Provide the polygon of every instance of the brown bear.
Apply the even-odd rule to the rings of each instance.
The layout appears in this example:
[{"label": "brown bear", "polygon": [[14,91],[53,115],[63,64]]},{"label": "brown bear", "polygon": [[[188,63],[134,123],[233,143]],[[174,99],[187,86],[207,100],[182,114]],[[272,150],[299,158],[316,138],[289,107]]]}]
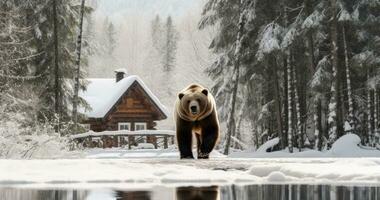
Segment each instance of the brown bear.
[{"label": "brown bear", "polygon": [[186,158],[194,159],[192,152],[192,135],[194,132],[197,142],[198,159],[208,159],[210,154],[219,138],[219,123],[214,98],[207,89],[197,84],[191,84],[178,94],[175,106],[176,136],[181,159]]}]

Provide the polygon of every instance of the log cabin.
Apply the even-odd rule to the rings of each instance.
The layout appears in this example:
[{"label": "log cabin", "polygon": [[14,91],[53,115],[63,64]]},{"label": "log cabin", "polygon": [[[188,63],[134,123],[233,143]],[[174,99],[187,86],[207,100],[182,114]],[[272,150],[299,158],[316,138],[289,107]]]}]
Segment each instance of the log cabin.
[{"label": "log cabin", "polygon": [[97,132],[106,131],[127,130],[131,131],[149,129],[154,131],[157,121],[163,120],[168,117],[168,112],[166,108],[138,76],[134,75],[127,76],[126,69],[120,69],[115,71],[116,76],[115,79],[88,79],[89,83],[86,90],[81,92],[79,95],[89,104],[90,109],[82,109],[81,113],[85,115],[85,119],[81,122],[86,125],[88,129]]}]

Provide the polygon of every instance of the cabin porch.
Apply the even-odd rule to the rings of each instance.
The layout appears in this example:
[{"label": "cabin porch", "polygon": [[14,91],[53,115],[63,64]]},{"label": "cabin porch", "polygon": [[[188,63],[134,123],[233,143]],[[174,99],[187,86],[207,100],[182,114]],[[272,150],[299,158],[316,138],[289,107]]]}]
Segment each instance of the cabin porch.
[{"label": "cabin porch", "polygon": [[118,147],[132,149],[156,148],[155,149],[161,148],[165,149],[174,144],[174,140],[175,132],[170,130],[141,130],[137,131],[121,130],[116,131],[110,131],[96,132],[90,131],[85,133],[74,135],[70,137],[74,144],[75,148],[81,147],[88,148],[109,148]]}]

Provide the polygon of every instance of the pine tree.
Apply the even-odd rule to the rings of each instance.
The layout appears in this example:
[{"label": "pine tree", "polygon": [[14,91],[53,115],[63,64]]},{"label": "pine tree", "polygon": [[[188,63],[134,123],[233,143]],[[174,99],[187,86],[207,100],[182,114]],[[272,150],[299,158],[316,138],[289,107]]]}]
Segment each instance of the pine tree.
[{"label": "pine tree", "polygon": [[116,31],[114,26],[112,22],[108,22],[108,20],[106,20],[105,23],[105,41],[106,51],[107,55],[112,56],[116,47]]},{"label": "pine tree", "polygon": [[160,51],[164,44],[163,43],[163,38],[164,28],[161,22],[161,19],[159,15],[156,15],[155,19],[151,22],[151,32],[152,46],[156,49],[154,50]]},{"label": "pine tree", "polygon": [[74,81],[75,81],[74,86],[73,108],[72,118],[75,125],[76,126],[77,126],[78,120],[78,113],[77,109],[79,102],[79,97],[78,97],[80,82],[79,77],[80,79],[80,71],[81,55],[82,43],[83,23],[85,3],[85,0],[82,0],[81,3],[80,19],[79,26],[79,30],[76,49],[77,58],[76,63],[76,68],[74,76],[75,76]]},{"label": "pine tree", "polygon": [[164,29],[164,33],[163,48],[163,60],[162,58],[163,71],[167,73],[171,72],[175,66],[175,62],[177,49],[177,44],[179,35],[174,26],[171,15],[169,16],[166,21],[166,23]]},{"label": "pine tree", "polygon": [[[34,66],[30,63],[33,63],[34,59],[41,55],[41,52],[35,52],[30,46],[33,41],[31,36],[32,31],[25,22],[23,15],[23,6],[25,6],[25,2],[12,2],[6,1],[4,2],[0,2],[0,83],[0,118],[5,121],[10,120],[18,120],[21,125],[30,126],[36,120],[35,115],[35,105],[37,97],[33,92],[33,88],[30,83],[31,82],[39,78],[40,75],[33,75]],[[18,117],[10,118],[14,115]]]},{"label": "pine tree", "polygon": [[[0,50],[0,57],[7,56],[13,57],[8,63],[7,59],[2,59],[2,63],[9,64],[9,68],[1,68],[0,74],[4,75],[4,79],[0,78],[0,82],[4,81],[5,85],[12,85],[11,90],[17,90],[19,101],[23,98],[30,99],[27,108],[23,111],[29,110],[31,120],[45,122],[54,122],[58,113],[60,121],[66,121],[70,119],[69,109],[72,99],[72,88],[74,69],[74,64],[75,56],[71,53],[75,51],[74,32],[78,24],[76,20],[79,13],[79,9],[74,1],[58,1],[38,0],[36,1],[27,1],[5,2],[0,8],[4,18],[5,25],[13,30],[1,29],[8,31],[11,35],[12,40],[7,41],[7,35],[1,34],[6,38],[0,38],[0,42],[5,42],[0,46],[9,45],[6,49],[12,49],[11,52],[4,54]],[[18,50],[17,54],[11,56],[13,50]],[[9,24],[17,21],[17,24]],[[37,7],[39,12],[35,12]]]},{"label": "pine tree", "polygon": [[[75,54],[71,53],[75,51],[75,40],[78,23],[77,19],[80,13],[80,10],[74,1],[55,1],[39,0],[31,2],[24,7],[26,15],[25,20],[29,27],[33,27],[33,42],[30,47],[35,51],[44,53],[35,59],[34,65],[36,69],[35,74],[40,74],[40,77],[33,82],[36,88],[36,92],[41,96],[38,108],[38,115],[41,120],[53,120],[55,114],[59,114],[61,122],[70,120],[69,106],[72,102],[72,89],[75,65]],[[40,12],[33,14],[36,7],[41,7]]]},{"label": "pine tree", "polygon": [[224,154],[228,156],[231,138],[234,134],[235,136],[236,127],[235,114],[234,116],[235,110],[235,106],[236,102],[239,83],[240,71],[241,59],[240,55],[242,54],[242,42],[245,26],[244,28],[246,21],[246,14],[244,11],[245,0],[241,0],[239,5],[240,13],[238,25],[238,32],[236,38],[235,46],[235,50],[234,54],[235,58],[234,62],[233,87],[231,99],[231,106],[227,128],[228,128],[226,136],[226,142],[224,150]]},{"label": "pine tree", "polygon": [[[236,39],[239,33],[238,19],[241,13],[239,0],[227,1],[209,0],[205,5],[200,27],[218,25],[218,30],[209,47],[218,57],[214,64],[209,67],[207,71],[215,83],[213,90],[218,101],[220,118],[228,125],[233,119],[239,121],[243,117],[251,122],[252,139],[258,144],[274,137],[279,137],[281,142],[278,148],[288,146],[291,152],[293,146],[300,148],[311,145],[318,150],[327,148],[344,134],[343,119],[347,119],[353,127],[352,131],[365,139],[370,132],[370,144],[378,142],[377,136],[378,104],[377,64],[379,52],[377,47],[378,41],[375,36],[379,31],[378,9],[380,5],[374,1],[312,0],[268,1],[246,1],[243,11],[247,13],[240,55],[235,54]],[[240,61],[240,72],[236,99],[234,105],[231,101],[234,93],[235,61],[238,57]],[[231,116],[231,108],[244,105],[253,112],[236,112]],[[367,106],[368,115],[359,114]],[[233,129],[240,130],[241,123],[236,123]],[[252,98],[251,94],[259,94],[261,98]],[[361,88],[369,89],[368,94]],[[364,70],[371,76],[367,78]],[[308,142],[313,138],[312,145]],[[359,56],[368,54],[372,56]],[[368,104],[363,103],[367,99]],[[369,126],[367,132],[365,126]],[[367,120],[362,117],[367,116]]]},{"label": "pine tree", "polygon": [[60,79],[59,56],[58,47],[59,49],[58,33],[59,35],[58,25],[57,0],[53,0],[53,33],[54,37],[53,41],[54,47],[54,88],[53,86],[54,94],[54,109],[55,117],[58,121],[58,123],[56,127],[55,128],[56,132],[60,132],[60,121],[62,109],[61,106],[61,99],[62,95],[61,94]]}]

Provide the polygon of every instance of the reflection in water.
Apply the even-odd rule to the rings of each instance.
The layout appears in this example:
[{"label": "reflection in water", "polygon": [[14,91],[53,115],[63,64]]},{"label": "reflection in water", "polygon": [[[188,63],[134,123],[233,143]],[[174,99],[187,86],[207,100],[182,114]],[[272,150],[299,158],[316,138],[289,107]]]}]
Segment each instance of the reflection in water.
[{"label": "reflection in water", "polygon": [[181,200],[267,200],[380,200],[380,187],[367,187],[345,186],[315,185],[258,185],[238,186],[235,185],[231,186],[190,187],[166,188],[164,187],[154,188],[148,191],[116,191],[109,189],[79,190],[44,190],[22,189],[16,189],[8,188],[0,189],[0,200],[90,200],[151,200],[164,200],[168,199]]},{"label": "reflection in water", "polygon": [[116,194],[116,198],[114,199],[121,200],[136,200],[134,199],[141,200],[150,200],[151,198],[151,192],[145,191],[131,191],[125,192],[121,191],[117,191]]},{"label": "reflection in water", "polygon": [[276,200],[338,200],[380,200],[380,187],[366,187],[344,186],[316,185],[250,185],[252,186],[235,187],[235,199],[244,199],[267,200],[271,199]]},{"label": "reflection in water", "polygon": [[201,200],[205,199],[210,200],[217,200],[218,198],[219,187],[215,186],[210,186],[212,187],[180,187],[176,189],[176,199],[179,200]]}]

